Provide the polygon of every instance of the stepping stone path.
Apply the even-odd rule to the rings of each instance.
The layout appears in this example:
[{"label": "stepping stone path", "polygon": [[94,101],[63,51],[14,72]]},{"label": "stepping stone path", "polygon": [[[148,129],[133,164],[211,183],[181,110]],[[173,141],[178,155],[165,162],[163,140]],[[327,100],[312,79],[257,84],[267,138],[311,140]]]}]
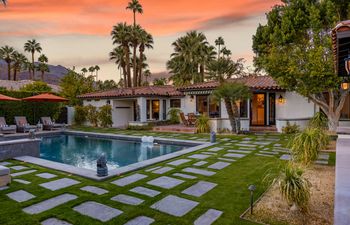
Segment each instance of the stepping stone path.
[{"label": "stepping stone path", "polygon": [[4,161],[6,162],[0,162],[1,167],[2,166],[5,166],[12,165],[12,163],[8,162]]},{"label": "stepping stone path", "polygon": [[68,178],[63,178],[61,179],[55,180],[50,182],[39,184],[40,186],[50,190],[53,191],[59,190],[64,188],[72,186],[80,183],[81,182]]},{"label": "stepping stone path", "polygon": [[319,154],[318,159],[321,160],[329,160],[329,154]]},{"label": "stepping stone path", "polygon": [[143,179],[147,177],[147,175],[140,174],[136,173],[136,174],[131,175],[114,181],[110,183],[117,185],[118,186],[119,186],[123,187],[136,182]]},{"label": "stepping stone path", "polygon": [[194,225],[210,225],[218,219],[223,213],[222,211],[217,210],[213,209],[209,209],[207,212],[202,215],[197,219],[194,221]]},{"label": "stepping stone path", "polygon": [[159,174],[163,174],[170,171],[174,169],[175,168],[169,167],[163,167],[159,169],[153,171],[152,173]]},{"label": "stepping stone path", "polygon": [[231,153],[227,153],[229,154],[225,154],[224,157],[228,157],[233,158],[231,157],[236,158],[242,158],[246,156],[245,154]]},{"label": "stepping stone path", "polygon": [[116,201],[122,203],[130,205],[139,205],[143,203],[145,201],[143,200],[132,196],[121,194],[120,194],[116,196],[111,198],[112,201]]},{"label": "stepping stone path", "polygon": [[202,154],[213,155],[217,155],[217,153],[211,152],[202,152]]},{"label": "stepping stone path", "polygon": [[210,155],[200,154],[193,154],[195,155],[188,156],[188,158],[199,159],[205,159],[209,157],[210,157]]},{"label": "stepping stone path", "polygon": [[197,174],[207,176],[211,176],[217,173],[215,172],[214,172],[206,170],[200,169],[189,167],[186,168],[182,170],[184,172]]},{"label": "stepping stone path", "polygon": [[212,148],[207,151],[213,152],[217,152],[221,150],[223,150],[223,148],[218,147]]},{"label": "stepping stone path", "polygon": [[218,158],[219,160],[223,160],[231,162],[235,162],[237,160],[225,158]]},{"label": "stepping stone path", "polygon": [[163,176],[152,180],[148,182],[147,183],[147,184],[159,187],[166,189],[170,189],[175,187],[183,183],[185,181],[178,179],[165,176]]},{"label": "stepping stone path", "polygon": [[260,156],[269,157],[273,157],[273,155],[267,154],[257,153],[254,155]]},{"label": "stepping stone path", "polygon": [[19,179],[14,179],[13,181],[23,184],[30,184],[31,182],[25,180]]},{"label": "stepping stone path", "polygon": [[238,144],[235,145],[237,146],[246,147],[250,147],[254,148],[258,146],[251,144],[238,143]]},{"label": "stepping stone path", "polygon": [[266,142],[260,141],[262,142],[255,142],[252,144],[260,145],[264,145],[262,146],[269,145],[271,144],[271,142]]},{"label": "stepping stone path", "polygon": [[185,174],[181,173],[175,173],[171,175],[175,176],[187,179],[196,179],[197,177]]},{"label": "stepping stone path", "polygon": [[195,166],[200,166],[204,165],[208,163],[207,161],[200,161],[192,165]]},{"label": "stepping stone path", "polygon": [[29,167],[23,166],[13,166],[9,168],[15,170],[17,171],[26,169]]},{"label": "stepping stone path", "polygon": [[233,153],[240,153],[247,154],[251,153],[251,151],[243,150],[228,150],[228,152]]},{"label": "stepping stone path", "polygon": [[159,166],[145,170],[146,172],[150,172],[163,167],[160,166]]},{"label": "stepping stone path", "polygon": [[232,163],[223,162],[219,162],[221,161],[217,162],[207,167],[210,169],[213,169],[220,170],[230,165]]},{"label": "stepping stone path", "polygon": [[281,156],[280,159],[283,160],[291,160],[291,155],[285,154]]},{"label": "stepping stone path", "polygon": [[141,216],[137,217],[129,221],[125,224],[123,225],[148,225],[152,224],[155,220],[151,218],[144,216]]},{"label": "stepping stone path", "polygon": [[181,217],[188,213],[189,212],[199,204],[198,202],[182,198],[172,195],[168,195],[168,196],[157,202],[150,207],[153,209],[155,209],[160,211],[177,217]]},{"label": "stepping stone path", "polygon": [[15,177],[28,174],[36,172],[38,170],[29,170],[21,172],[11,174],[12,177]]},{"label": "stepping stone path", "polygon": [[257,149],[253,148],[243,147],[239,147],[239,150],[254,151]]},{"label": "stepping stone path", "polygon": [[41,222],[41,225],[72,225],[72,224],[65,221],[54,218],[48,218],[50,219],[46,219],[46,220]]},{"label": "stepping stone path", "polygon": [[7,194],[8,197],[13,200],[17,202],[23,202],[27,201],[36,197],[36,196],[33,195],[25,191],[21,190],[18,190],[20,191],[17,191]]},{"label": "stepping stone path", "polygon": [[0,187],[0,191],[1,191],[5,190],[9,188],[8,186],[2,186],[4,187]]},{"label": "stepping stone path", "polygon": [[274,155],[278,155],[279,153],[278,152],[268,151],[259,151],[259,153],[266,154]]},{"label": "stepping stone path", "polygon": [[98,187],[92,186],[86,186],[79,189],[81,190],[92,193],[98,195],[102,195],[107,193],[110,192],[106,190]]},{"label": "stepping stone path", "polygon": [[328,161],[320,160],[316,160],[315,163],[317,164],[324,165],[328,165]]},{"label": "stepping stone path", "polygon": [[175,166],[182,165],[183,164],[192,161],[189,159],[180,159],[178,160],[177,160],[167,163],[169,165]]},{"label": "stepping stone path", "polygon": [[39,173],[41,174],[36,174],[36,176],[47,179],[50,179],[58,176],[55,175],[50,173]]},{"label": "stepping stone path", "polygon": [[76,195],[68,194],[63,194],[52,198],[30,206],[23,209],[23,211],[27,213],[32,215],[34,214],[38,214],[56,207],[60,205],[64,204],[70,201],[74,200],[78,198]]},{"label": "stepping stone path", "polygon": [[78,212],[83,215],[85,215],[103,222],[106,222],[118,216],[124,212],[108,206],[107,206],[103,204],[91,201],[90,201],[83,203],[73,208],[74,211]]},{"label": "stepping stone path", "polygon": [[136,187],[128,191],[135,193],[143,195],[150,197],[154,197],[160,194],[161,192],[147,188],[143,187],[138,186],[140,187]]},{"label": "stepping stone path", "polygon": [[181,192],[181,193],[197,197],[200,197],[206,193],[214,188],[217,184],[205,181],[199,181],[199,182]]}]

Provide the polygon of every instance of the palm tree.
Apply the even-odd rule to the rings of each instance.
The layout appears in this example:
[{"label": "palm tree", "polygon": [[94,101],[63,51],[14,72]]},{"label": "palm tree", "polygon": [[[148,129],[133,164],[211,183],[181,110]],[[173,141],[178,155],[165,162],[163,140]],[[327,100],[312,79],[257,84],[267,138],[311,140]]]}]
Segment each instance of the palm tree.
[{"label": "palm tree", "polygon": [[232,54],[231,50],[230,50],[225,47],[223,49],[222,47],[221,54],[222,52],[223,56],[226,56],[227,58],[231,58],[230,57]]},{"label": "palm tree", "polygon": [[13,57],[13,56],[15,52],[14,48],[7,45],[0,49],[0,58],[4,60],[7,64],[8,70],[8,80],[11,80],[11,64]]},{"label": "palm tree", "polygon": [[93,76],[93,72],[95,71],[95,67],[94,66],[90,66],[88,70],[91,74],[89,75],[92,76]]},{"label": "palm tree", "polygon": [[142,80],[142,73],[143,67],[142,65],[145,60],[144,53],[146,47],[148,49],[153,48],[153,39],[152,35],[148,33],[144,30],[143,29],[140,33],[139,40],[139,58],[138,71],[139,69],[138,76],[138,86],[141,86]]},{"label": "palm tree", "polygon": [[2,2],[5,7],[7,3],[7,0],[1,0],[1,2]]},{"label": "palm tree", "polygon": [[28,60],[25,55],[22,54],[15,51],[13,55],[13,68],[14,72],[13,79],[15,82],[17,79],[17,73],[18,73],[23,69],[25,69],[26,65],[28,62]]},{"label": "palm tree", "polygon": [[100,69],[101,68],[97,65],[96,64],[94,68],[96,72],[96,82],[98,79],[98,72]]},{"label": "palm tree", "polygon": [[163,86],[167,84],[167,79],[165,78],[156,78],[155,80],[154,78],[153,85],[156,86]]},{"label": "palm tree", "polygon": [[36,42],[36,40],[34,39],[27,41],[24,46],[24,51],[26,52],[30,52],[32,57],[32,62],[33,66],[31,78],[32,80],[35,79],[35,75],[34,62],[34,56],[35,52],[41,53],[42,49],[40,43]]},{"label": "palm tree", "polygon": [[84,75],[89,71],[85,68],[82,68],[81,71],[83,74]]},{"label": "palm tree", "polygon": [[219,37],[215,40],[215,45],[218,46],[218,59],[220,56],[221,51],[220,47],[225,44],[225,41],[224,40],[221,36]]},{"label": "palm tree", "polygon": [[127,87],[127,79],[128,81],[127,75],[125,59],[124,49],[123,46],[119,46],[115,48],[114,48],[112,52],[109,53],[110,60],[113,60],[118,67],[118,69],[120,68],[122,69],[123,77],[124,87]]},{"label": "palm tree", "polygon": [[148,78],[151,77],[152,74],[150,70],[148,69],[144,71],[144,77],[147,79],[144,81],[148,82]]},{"label": "palm tree", "polygon": [[44,81],[44,76],[45,72],[50,72],[49,68],[47,64],[48,63],[48,59],[46,55],[42,54],[38,59],[39,63],[37,67],[37,70],[41,72],[41,81]]},{"label": "palm tree", "polygon": [[113,27],[111,34],[113,42],[113,44],[118,44],[123,47],[125,59],[125,63],[126,69],[125,68],[127,80],[127,86],[125,87],[131,87],[132,85],[131,79],[130,54],[129,44],[131,40],[132,31],[132,27],[128,25],[125,23],[118,23],[117,25]]},{"label": "palm tree", "polygon": [[128,10],[132,10],[133,12],[133,23],[135,28],[136,26],[136,13],[140,13],[141,14],[143,13],[143,9],[141,4],[140,4],[138,0],[132,0],[127,4],[129,5],[125,8]]}]

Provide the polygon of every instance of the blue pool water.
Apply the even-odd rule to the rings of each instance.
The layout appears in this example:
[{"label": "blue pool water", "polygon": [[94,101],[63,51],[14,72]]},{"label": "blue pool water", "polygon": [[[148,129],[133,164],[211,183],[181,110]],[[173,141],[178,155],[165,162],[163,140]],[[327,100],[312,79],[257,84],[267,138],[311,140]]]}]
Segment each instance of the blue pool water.
[{"label": "blue pool water", "polygon": [[186,148],[186,146],[177,145],[161,144],[148,145],[139,142],[110,139],[96,138],[71,135],[58,135],[60,136],[44,137],[42,140],[40,148],[40,157],[44,159],[71,165],[82,168],[96,170],[96,161],[99,156],[104,153],[107,159],[108,169],[113,169],[125,166],[142,161],[175,152]]}]

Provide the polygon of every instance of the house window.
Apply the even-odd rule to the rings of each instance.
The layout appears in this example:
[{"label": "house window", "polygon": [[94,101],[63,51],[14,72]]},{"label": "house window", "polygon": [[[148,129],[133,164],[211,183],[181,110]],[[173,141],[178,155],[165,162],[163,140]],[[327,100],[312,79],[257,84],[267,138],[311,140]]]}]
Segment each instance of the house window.
[{"label": "house window", "polygon": [[342,110],[341,109],[341,114],[340,119],[350,119],[350,96],[347,96],[345,103]]},{"label": "house window", "polygon": [[159,120],[160,106],[160,101],[158,100],[147,100],[147,119],[150,120]]},{"label": "house window", "polygon": [[209,115],[210,118],[216,118],[220,117],[220,102],[215,101],[208,95],[197,95],[196,98],[196,111],[198,112],[196,113]]},{"label": "house window", "polygon": [[179,99],[170,99],[170,107],[173,108],[181,108],[181,100]]}]

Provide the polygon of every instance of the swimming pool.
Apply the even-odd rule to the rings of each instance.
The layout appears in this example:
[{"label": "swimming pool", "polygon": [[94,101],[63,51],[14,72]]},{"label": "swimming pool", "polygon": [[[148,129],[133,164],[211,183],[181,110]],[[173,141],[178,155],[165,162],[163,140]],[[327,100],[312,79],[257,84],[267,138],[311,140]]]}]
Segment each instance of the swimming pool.
[{"label": "swimming pool", "polygon": [[186,145],[162,143],[158,144],[145,144],[135,140],[125,140],[94,137],[81,135],[59,134],[59,135],[43,137],[40,146],[40,158],[52,161],[66,164],[81,168],[92,170],[96,170],[96,161],[100,155],[105,154],[107,161],[107,165],[109,169],[115,169],[161,156],[169,154],[188,148]]}]

